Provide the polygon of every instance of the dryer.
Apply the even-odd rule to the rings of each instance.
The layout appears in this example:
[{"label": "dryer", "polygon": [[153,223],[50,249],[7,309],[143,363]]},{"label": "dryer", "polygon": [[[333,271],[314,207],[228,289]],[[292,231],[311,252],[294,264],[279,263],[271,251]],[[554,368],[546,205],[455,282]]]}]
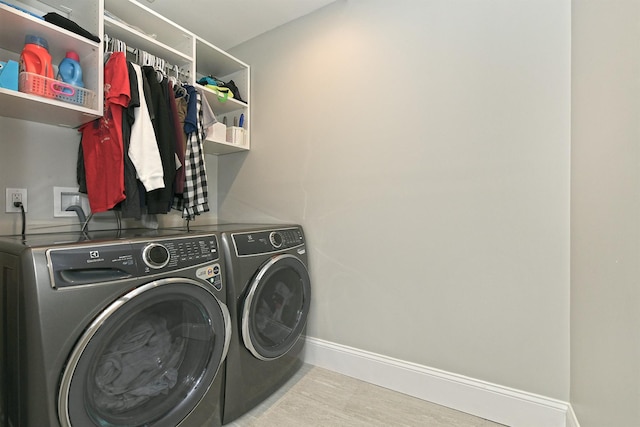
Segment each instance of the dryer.
[{"label": "dryer", "polygon": [[224,261],[218,248],[218,237],[213,233],[183,233],[172,231],[129,230],[122,233],[93,233],[89,236],[72,233],[6,237],[0,238],[1,339],[0,364],[0,416],[4,426],[21,427],[64,426],[135,426],[196,427],[221,425],[223,363],[229,347],[231,328],[223,277]]},{"label": "dryer", "polygon": [[305,239],[302,227],[298,225],[235,225],[231,224],[215,227],[221,234],[226,262],[228,285],[227,299],[232,322],[232,336],[226,366],[223,413],[223,425],[241,416],[273,393],[283,384],[302,366],[306,327],[311,301],[311,289]]}]

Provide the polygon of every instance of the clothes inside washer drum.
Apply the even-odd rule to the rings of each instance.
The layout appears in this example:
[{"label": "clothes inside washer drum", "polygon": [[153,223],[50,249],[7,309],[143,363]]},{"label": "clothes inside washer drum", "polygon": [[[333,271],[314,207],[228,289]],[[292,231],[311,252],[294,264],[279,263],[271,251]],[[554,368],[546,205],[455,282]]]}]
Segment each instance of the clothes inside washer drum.
[{"label": "clothes inside washer drum", "polygon": [[182,359],[182,354],[185,347],[185,341],[181,336],[172,341],[172,336],[166,325],[166,319],[156,316],[145,316],[134,319],[129,329],[110,346],[108,350],[99,360],[95,375],[95,383],[94,402],[99,409],[119,413],[127,411],[141,405],[154,396],[165,394],[176,385],[178,374],[178,366]]}]

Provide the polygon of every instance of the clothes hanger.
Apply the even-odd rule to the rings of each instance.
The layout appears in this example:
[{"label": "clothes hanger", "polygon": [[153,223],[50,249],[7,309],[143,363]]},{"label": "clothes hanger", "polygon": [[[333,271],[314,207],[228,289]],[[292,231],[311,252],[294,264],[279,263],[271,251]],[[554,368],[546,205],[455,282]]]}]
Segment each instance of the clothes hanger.
[{"label": "clothes hanger", "polygon": [[157,57],[155,57],[154,66],[156,73],[156,77],[159,83],[160,83],[164,80],[165,76],[163,69],[164,69],[165,60],[161,58]]},{"label": "clothes hanger", "polygon": [[[179,73],[177,65],[170,66],[167,62],[165,70],[168,77],[169,82],[175,87],[178,83]],[[175,75],[170,75],[170,70],[174,71]]]},{"label": "clothes hanger", "polygon": [[105,32],[104,37],[103,45],[104,49],[103,62],[105,65],[106,63],[110,57],[112,52],[112,39]]}]

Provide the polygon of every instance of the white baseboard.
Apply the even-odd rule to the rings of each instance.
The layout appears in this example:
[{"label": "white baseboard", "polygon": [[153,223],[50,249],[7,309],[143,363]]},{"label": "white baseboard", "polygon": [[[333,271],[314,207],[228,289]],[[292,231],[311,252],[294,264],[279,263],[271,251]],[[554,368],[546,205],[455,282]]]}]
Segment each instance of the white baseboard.
[{"label": "white baseboard", "polygon": [[580,427],[580,423],[579,423],[575,413],[572,406],[570,404],[567,413],[566,427]]},{"label": "white baseboard", "polygon": [[306,337],[305,362],[393,390],[512,427],[580,427],[570,405],[566,402],[494,384],[460,375],[388,357],[311,337]]}]

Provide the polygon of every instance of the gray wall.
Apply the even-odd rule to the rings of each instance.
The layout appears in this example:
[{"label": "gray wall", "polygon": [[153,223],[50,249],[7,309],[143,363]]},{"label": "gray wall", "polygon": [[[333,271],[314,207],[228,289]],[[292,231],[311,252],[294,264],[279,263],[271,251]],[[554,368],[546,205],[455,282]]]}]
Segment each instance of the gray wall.
[{"label": "gray wall", "polygon": [[60,225],[65,229],[71,229],[74,218],[53,220],[53,186],[71,187],[76,186],[76,162],[78,149],[79,135],[77,131],[65,128],[0,117],[0,138],[3,150],[0,159],[1,202],[0,207],[0,234],[12,234],[19,233],[21,228],[21,215],[14,213],[5,213],[5,187],[26,188],[28,209],[27,216],[27,231],[36,232],[43,227],[53,224]]},{"label": "gray wall", "polygon": [[302,222],[307,233],[314,293],[309,334],[318,338],[564,400],[569,399],[569,211],[570,137],[570,2],[554,0],[440,0],[422,1],[351,0],[338,2],[239,46],[232,53],[252,65],[252,151],[219,159],[219,216],[221,220]]},{"label": "gray wall", "polygon": [[640,426],[640,273],[638,261],[640,257],[640,125],[640,52],[638,48],[640,1],[622,1],[580,0],[573,2],[572,21],[572,145],[571,332],[571,401],[582,427],[618,426],[627,427]]}]

